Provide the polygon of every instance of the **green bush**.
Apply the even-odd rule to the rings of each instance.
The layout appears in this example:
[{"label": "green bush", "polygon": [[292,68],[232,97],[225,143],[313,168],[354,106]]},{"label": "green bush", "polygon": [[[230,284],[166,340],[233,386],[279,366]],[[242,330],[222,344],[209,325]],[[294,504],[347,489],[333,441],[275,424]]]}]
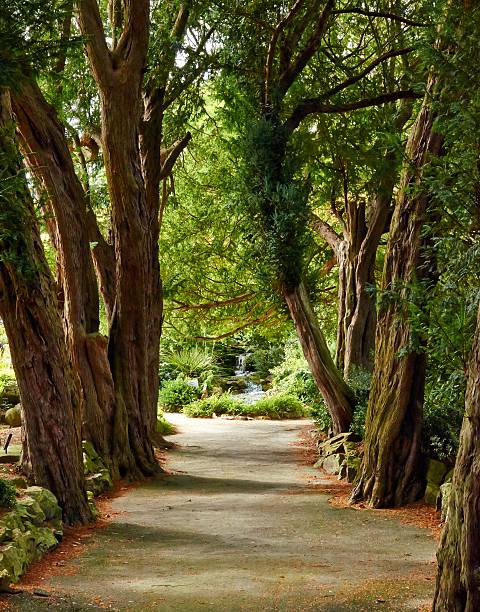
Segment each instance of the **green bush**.
[{"label": "green bush", "polygon": [[188,417],[211,418],[215,414],[218,416],[225,414],[241,414],[244,404],[240,401],[234,399],[228,394],[214,395],[210,397],[196,401],[184,407],[183,413]]},{"label": "green bush", "polygon": [[0,507],[7,508],[11,508],[15,505],[16,499],[16,490],[15,486],[8,481],[4,479],[0,479]]},{"label": "green bush", "polygon": [[179,373],[190,378],[197,378],[201,376],[206,372],[210,372],[215,364],[215,358],[212,353],[198,346],[192,347],[185,347],[179,350],[171,352],[165,356],[165,360]]},{"label": "green bush", "polygon": [[156,432],[163,436],[171,435],[175,433],[175,427],[165,418],[163,414],[159,413],[157,417]]},{"label": "green bush", "polygon": [[359,435],[363,439],[365,435],[365,424],[371,380],[371,373],[367,370],[357,366],[353,366],[348,381],[347,381],[354,394],[355,402],[355,408],[352,423],[349,430]]},{"label": "green bush", "polygon": [[299,399],[291,395],[286,394],[282,394],[263,398],[250,405],[244,405],[242,411],[243,415],[255,417],[264,416],[273,419],[288,419],[301,418],[305,416],[306,412],[304,405]]},{"label": "green bush", "polygon": [[162,386],[159,393],[159,403],[165,412],[170,412],[181,411],[183,407],[198,399],[200,395],[199,389],[190,385],[183,379],[167,380]]}]

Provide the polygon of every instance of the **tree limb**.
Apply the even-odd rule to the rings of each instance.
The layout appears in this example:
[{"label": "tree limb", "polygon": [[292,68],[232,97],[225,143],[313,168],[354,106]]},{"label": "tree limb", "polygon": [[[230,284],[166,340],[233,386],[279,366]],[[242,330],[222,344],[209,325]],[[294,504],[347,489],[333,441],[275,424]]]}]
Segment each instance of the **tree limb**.
[{"label": "tree limb", "polygon": [[105,35],[97,1],[98,0],[77,0],[77,11],[80,30],[86,39],[86,48],[89,59],[98,81],[104,87],[109,84],[113,75],[113,70],[110,53],[106,42]]},{"label": "tree limb", "polygon": [[363,99],[352,102],[341,104],[325,104],[322,98],[317,98],[307,99],[299,103],[285,123],[285,127],[289,133],[294,131],[306,117],[312,114],[324,114],[345,113],[360,109],[377,106],[404,99],[409,99],[422,98],[424,94],[420,94],[410,89],[386,93],[375,97]]},{"label": "tree limb", "polygon": [[310,213],[309,220],[309,224],[312,229],[321,237],[326,241],[328,245],[332,248],[336,255],[338,255],[339,247],[340,249],[341,238],[330,225],[314,213]]},{"label": "tree limb", "polygon": [[428,27],[430,24],[414,21],[416,20],[409,19],[393,13],[380,11],[371,11],[366,9],[356,8],[349,8],[345,9],[340,9],[332,11],[332,14],[336,15],[341,14],[358,14],[370,17],[382,17],[402,23],[413,26],[420,27]]},{"label": "tree limb", "polygon": [[164,179],[170,175],[173,169],[175,162],[191,140],[192,136],[191,132],[187,132],[184,137],[176,142],[170,149],[161,167],[160,180]]},{"label": "tree limb", "polygon": [[247,301],[256,295],[255,293],[252,292],[244,294],[226,300],[220,301],[213,301],[208,303],[196,304],[189,304],[178,302],[175,299],[174,301],[180,305],[174,308],[173,310],[185,311],[190,310],[201,309],[205,309],[205,310],[214,308],[227,306]]}]

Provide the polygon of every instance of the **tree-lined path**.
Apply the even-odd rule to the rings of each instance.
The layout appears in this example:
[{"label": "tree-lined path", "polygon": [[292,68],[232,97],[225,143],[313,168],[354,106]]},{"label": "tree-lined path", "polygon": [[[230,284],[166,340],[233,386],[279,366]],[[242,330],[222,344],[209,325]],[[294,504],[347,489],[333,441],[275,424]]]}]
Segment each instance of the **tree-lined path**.
[{"label": "tree-lined path", "polygon": [[296,611],[305,610],[417,610],[432,597],[434,542],[426,530],[403,525],[378,512],[331,508],[327,495],[309,490],[309,477],[320,473],[300,464],[295,447],[306,421],[233,421],[221,419],[190,419],[174,414],[179,434],[173,438],[179,447],[170,452],[167,465],[172,474],[150,481],[113,501],[114,519],[106,528],[97,530],[85,552],[61,570],[64,575],[46,579],[41,586],[53,596],[43,599],[26,594],[9,599],[17,610],[46,609],[53,606],[63,610],[92,610],[99,599],[119,610],[211,611],[272,610]]}]

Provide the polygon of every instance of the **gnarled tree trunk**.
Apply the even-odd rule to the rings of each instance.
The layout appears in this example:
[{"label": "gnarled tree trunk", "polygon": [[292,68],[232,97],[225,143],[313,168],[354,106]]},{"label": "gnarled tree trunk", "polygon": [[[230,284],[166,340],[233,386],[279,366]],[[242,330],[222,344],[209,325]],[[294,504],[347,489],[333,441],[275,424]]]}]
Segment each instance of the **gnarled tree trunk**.
[{"label": "gnarled tree trunk", "polygon": [[379,308],[376,342],[376,356],[366,422],[365,454],[352,496],[353,501],[364,500],[374,507],[400,506],[418,499],[423,491],[422,472],[420,468],[420,438],[425,378],[425,354],[421,349],[417,352],[410,348],[412,331],[408,306],[410,285],[427,273],[428,266],[422,265],[422,228],[426,219],[429,196],[421,184],[423,171],[430,158],[441,154],[443,138],[433,131],[434,113],[431,108],[431,99],[435,92],[436,80],[430,78],[424,103],[412,129],[406,152],[407,161],[403,172],[389,236],[382,285],[383,296]]},{"label": "gnarled tree trunk", "polygon": [[36,484],[46,487],[55,494],[63,510],[64,520],[69,523],[82,523],[92,519],[85,492],[81,443],[81,419],[79,393],[68,357],[60,313],[57,306],[54,282],[45,259],[30,197],[22,171],[21,161],[17,153],[8,95],[4,91],[0,93],[0,153],[2,157],[4,187],[0,196],[2,231],[0,263],[0,312],[7,334],[22,404],[26,450],[32,476]]},{"label": "gnarled tree trunk", "polygon": [[480,520],[479,516],[480,498],[480,393],[480,309],[476,332],[468,372],[468,380],[465,401],[465,414],[461,431],[459,448],[452,482],[452,486],[448,509],[448,518],[443,531],[439,549],[437,553],[438,567],[436,589],[433,607],[434,612],[477,612],[480,608],[479,570],[480,566]]}]

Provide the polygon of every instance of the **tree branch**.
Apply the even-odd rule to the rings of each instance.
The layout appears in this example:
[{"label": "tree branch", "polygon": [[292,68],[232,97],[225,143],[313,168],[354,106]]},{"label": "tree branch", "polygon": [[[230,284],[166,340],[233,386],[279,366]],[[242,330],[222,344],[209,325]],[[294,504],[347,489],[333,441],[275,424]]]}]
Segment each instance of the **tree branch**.
[{"label": "tree branch", "polygon": [[160,180],[164,179],[170,175],[173,169],[175,162],[191,140],[192,136],[191,132],[187,132],[184,137],[176,142],[170,149],[167,154],[166,158],[161,167]]},{"label": "tree branch", "polygon": [[281,95],[285,95],[286,93],[297,77],[303,70],[320,45],[324,33],[327,27],[329,18],[335,4],[335,0],[327,0],[319,18],[318,23],[302,51],[299,54],[294,62],[284,71],[279,80],[279,90]]},{"label": "tree branch", "polygon": [[246,328],[252,325],[262,323],[272,318],[275,314],[275,310],[271,308],[257,318],[250,321],[236,328],[218,336],[194,336],[193,339],[198,340],[212,341],[219,340],[232,336]]},{"label": "tree branch", "polygon": [[422,23],[393,13],[380,11],[370,11],[365,9],[357,8],[349,8],[347,9],[340,9],[332,11],[332,15],[347,14],[359,14],[364,16],[373,17],[382,17],[409,25],[419,27],[428,27],[429,24]]},{"label": "tree branch", "polygon": [[214,308],[227,306],[247,301],[256,295],[255,293],[252,292],[244,294],[226,300],[220,301],[213,301],[208,303],[196,304],[189,304],[178,302],[175,299],[174,302],[180,304],[179,306],[173,309],[174,310],[184,311],[198,309],[210,309]]},{"label": "tree branch", "polygon": [[339,247],[340,249],[341,238],[330,225],[314,213],[310,213],[309,220],[309,224],[312,229],[321,237],[326,241],[328,245],[332,248],[336,255],[338,255]]},{"label": "tree branch", "polygon": [[142,70],[144,66],[147,51],[149,35],[150,5],[149,0],[125,0],[125,26],[117,45],[112,53],[112,57],[114,64],[120,61],[124,61],[134,70]]},{"label": "tree branch", "polygon": [[109,84],[113,74],[113,70],[110,53],[106,42],[105,35],[97,1],[98,0],[77,0],[77,10],[79,25],[82,34],[86,39],[86,47],[90,62],[97,78],[98,82],[105,86]]},{"label": "tree branch", "polygon": [[285,123],[285,127],[289,133],[293,132],[308,115],[315,114],[332,114],[337,113],[341,114],[369,107],[381,105],[403,99],[411,99],[422,98],[423,95],[412,90],[403,90],[399,91],[387,93],[371,98],[363,99],[348,103],[340,104],[325,104],[322,98],[307,99],[299,103]]},{"label": "tree branch", "polygon": [[332,96],[340,92],[363,79],[379,65],[383,63],[386,59],[405,55],[413,51],[412,47],[399,50],[390,50],[377,58],[371,63],[360,73],[346,80],[322,94],[321,98],[328,99]]}]

